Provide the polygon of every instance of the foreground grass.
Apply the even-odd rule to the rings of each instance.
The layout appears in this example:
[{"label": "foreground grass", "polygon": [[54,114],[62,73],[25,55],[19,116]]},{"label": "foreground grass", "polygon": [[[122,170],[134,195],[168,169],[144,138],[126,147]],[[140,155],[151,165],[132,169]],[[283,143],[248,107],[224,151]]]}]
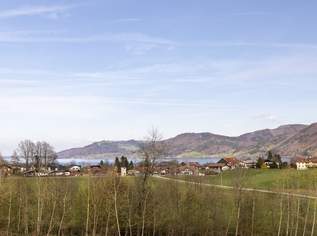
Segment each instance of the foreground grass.
[{"label": "foreground grass", "polygon": [[[145,184],[142,178],[134,177],[118,178],[108,177],[44,178],[14,178],[0,179],[0,235],[101,235],[218,235],[277,235],[279,231],[281,235],[315,235],[315,226],[317,207],[317,201],[292,197],[241,191],[234,189],[229,191],[213,188],[207,188],[201,185],[185,184],[153,178],[148,179]],[[244,184],[243,180],[246,175],[247,179],[260,175],[262,179],[275,179],[265,172],[251,172],[243,174],[239,172],[228,172],[223,177],[227,184],[233,184],[239,180]],[[201,178],[202,181],[214,181],[215,185],[220,183],[218,177]],[[235,175],[235,181],[229,180]],[[265,182],[258,180],[258,185]]]}]

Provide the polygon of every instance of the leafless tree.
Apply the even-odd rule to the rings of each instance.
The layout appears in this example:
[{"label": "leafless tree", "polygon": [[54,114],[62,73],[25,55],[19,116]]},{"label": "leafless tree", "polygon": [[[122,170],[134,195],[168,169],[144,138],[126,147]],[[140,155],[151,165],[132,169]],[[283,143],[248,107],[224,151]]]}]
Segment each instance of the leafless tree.
[{"label": "leafless tree", "polygon": [[1,153],[0,154],[0,165],[4,164],[5,162],[5,161]]},{"label": "leafless tree", "polygon": [[143,179],[145,183],[147,179],[147,178],[153,174],[154,168],[156,162],[159,158],[163,157],[166,152],[166,147],[162,141],[162,136],[156,128],[152,128],[149,132],[142,147],[141,148],[141,154],[143,158],[144,177]]},{"label": "leafless tree", "polygon": [[49,166],[47,165],[54,163],[57,157],[56,153],[55,152],[53,147],[48,143],[44,141],[42,142],[40,142],[41,152],[42,165],[46,168]]},{"label": "leafless tree", "polygon": [[15,165],[17,165],[20,161],[20,159],[16,150],[15,150],[11,156],[11,163]]},{"label": "leafless tree", "polygon": [[35,144],[30,140],[24,140],[19,143],[17,151],[20,157],[25,160],[26,167],[27,171],[30,167],[30,163],[31,165],[32,160],[34,160],[35,150]]},{"label": "leafless tree", "polygon": [[18,148],[16,152],[17,155],[13,154],[12,159],[14,155],[15,160],[19,160],[21,157],[24,161],[25,159],[26,168],[29,169],[31,165],[32,166],[37,168],[38,169],[44,167],[47,169],[48,165],[54,163],[57,157],[53,147],[48,143],[44,141],[42,142],[37,142],[35,143],[30,140],[24,140],[26,141],[21,141],[18,146]]}]

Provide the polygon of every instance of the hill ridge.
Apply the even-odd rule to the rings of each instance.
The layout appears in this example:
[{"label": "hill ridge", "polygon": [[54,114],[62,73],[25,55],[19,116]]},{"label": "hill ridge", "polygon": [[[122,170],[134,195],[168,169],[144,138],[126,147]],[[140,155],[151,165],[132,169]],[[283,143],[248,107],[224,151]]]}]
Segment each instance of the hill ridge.
[{"label": "hill ridge", "polygon": [[[294,149],[287,146],[299,143],[292,140],[301,137],[301,133],[310,132],[314,133],[311,129],[316,126],[316,138],[312,136],[312,140],[306,140],[312,150],[309,151],[317,154],[317,122],[310,125],[298,124],[292,124],[282,125],[273,129],[264,129],[246,133],[238,136],[227,136],[219,134],[215,134],[210,132],[186,132],[161,141],[167,146],[169,156],[177,157],[220,156],[233,154],[237,156],[243,156],[245,157],[261,155],[271,149],[284,155],[293,155],[302,154],[307,151],[304,144],[300,144],[299,151],[294,151]],[[83,147],[76,147],[65,150],[58,153],[59,158],[85,158],[89,159],[100,158],[111,158],[120,155],[126,155],[134,157],[138,157],[138,150],[143,141],[131,139],[117,141],[107,140],[103,140],[89,144]]]}]

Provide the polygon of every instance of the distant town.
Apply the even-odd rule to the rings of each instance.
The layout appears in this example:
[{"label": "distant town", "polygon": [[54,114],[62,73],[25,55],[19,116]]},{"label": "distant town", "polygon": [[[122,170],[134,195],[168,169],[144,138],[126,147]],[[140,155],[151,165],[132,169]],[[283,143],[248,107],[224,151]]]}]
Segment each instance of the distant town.
[{"label": "distant town", "polygon": [[97,164],[59,163],[53,147],[46,142],[38,142],[34,143],[30,140],[26,140],[21,142],[9,161],[7,161],[1,158],[0,165],[0,176],[8,177],[11,176],[37,177],[59,177],[63,176],[68,177],[93,175],[94,176],[105,176],[109,175],[116,176],[142,176],[146,172],[158,176],[201,176],[216,175],[221,173],[239,168],[246,169],[279,169],[294,168],[298,170],[305,170],[317,167],[317,157],[307,156],[297,156],[287,161],[282,161],[281,155],[268,151],[265,156],[258,157],[256,160],[252,159],[242,159],[232,156],[222,158],[215,163],[200,163],[196,161],[190,161],[164,160],[164,158],[152,160],[150,164],[145,162],[147,160],[133,161],[125,156],[117,157],[109,162],[108,160],[102,160]]}]

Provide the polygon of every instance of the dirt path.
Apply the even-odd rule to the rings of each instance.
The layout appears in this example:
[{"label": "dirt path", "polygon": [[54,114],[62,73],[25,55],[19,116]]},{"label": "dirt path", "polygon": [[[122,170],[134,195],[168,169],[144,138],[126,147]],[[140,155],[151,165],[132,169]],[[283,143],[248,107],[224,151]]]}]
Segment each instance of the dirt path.
[{"label": "dirt path", "polygon": [[[250,192],[254,192],[270,194],[281,195],[287,196],[294,197],[309,199],[317,200],[317,196],[308,195],[304,194],[300,194],[287,192],[283,192],[268,190],[261,189],[247,188],[240,188],[241,191]],[[218,185],[205,183],[201,183],[190,181],[165,177],[159,176],[153,176],[156,178],[161,179],[167,181],[171,181],[181,183],[196,185],[198,184],[203,186],[217,188],[225,190],[234,190],[235,188],[231,186]]]}]

